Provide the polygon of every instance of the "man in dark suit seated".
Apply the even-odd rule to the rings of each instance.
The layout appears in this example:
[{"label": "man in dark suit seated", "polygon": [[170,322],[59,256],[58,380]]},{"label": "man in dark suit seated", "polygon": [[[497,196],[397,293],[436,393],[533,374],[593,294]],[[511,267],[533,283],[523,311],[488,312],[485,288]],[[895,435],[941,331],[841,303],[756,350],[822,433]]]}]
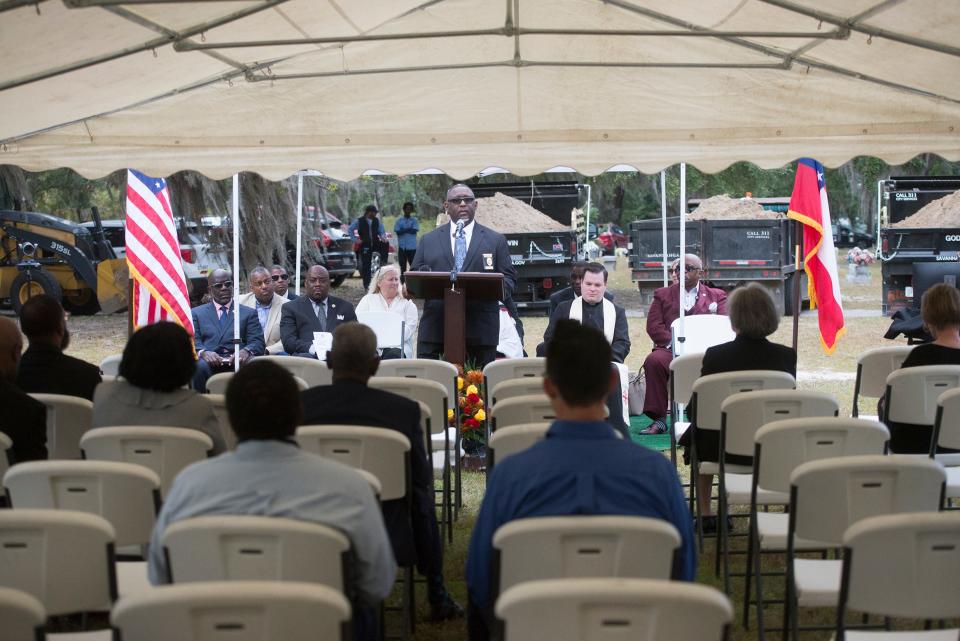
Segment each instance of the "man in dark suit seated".
[{"label": "man in dark suit seated", "polygon": [[[558,291],[549,296],[549,313],[551,316],[558,306],[564,302],[571,301],[575,298],[581,295],[581,285],[587,263],[583,261],[577,261],[572,264],[569,280],[571,285]],[[612,302],[615,299],[613,293],[608,290],[604,290],[604,297]]]},{"label": "man in dark suit seated", "polygon": [[46,409],[44,405],[23,392],[14,385],[23,346],[20,330],[13,321],[5,317],[0,317],[0,409],[0,430],[12,440],[12,446],[6,453],[8,461],[11,465],[20,462],[46,459],[48,455],[46,447]]},{"label": "man in dark suit seated", "polygon": [[59,301],[49,295],[39,295],[28,300],[23,306],[20,316],[21,328],[29,340],[29,346],[21,359],[16,383],[20,389],[28,393],[49,393],[80,397],[92,401],[95,388],[102,381],[98,366],[64,354],[70,342],[70,333],[67,327],[64,311]]},{"label": "man in dark suit seated", "polygon": [[327,356],[327,362],[333,371],[333,385],[312,387],[301,393],[304,408],[302,424],[306,425],[327,424],[368,426],[392,429],[406,436],[411,444],[410,460],[413,498],[411,514],[404,499],[383,502],[383,516],[398,564],[405,567],[416,564],[420,573],[426,577],[432,620],[438,621],[462,616],[463,610],[447,593],[442,576],[443,554],[434,505],[433,466],[427,455],[418,404],[393,393],[369,387],[368,381],[377,371],[380,360],[376,350],[377,339],[370,327],[354,322],[339,326],[334,333],[332,349]]},{"label": "man in dark suit seated", "polygon": [[329,295],[330,279],[327,269],[319,265],[314,265],[308,269],[305,285],[305,295],[283,306],[281,310],[280,331],[284,351],[292,355],[311,358],[318,358],[314,345],[314,332],[325,332],[332,333],[340,324],[357,320],[353,305],[346,300]]},{"label": "man in dark suit seated", "polygon": [[274,290],[276,294],[289,300],[295,300],[297,297],[292,290],[289,289],[289,284],[290,278],[287,271],[284,267],[275,264],[271,268],[270,272],[272,280],[274,281]]},{"label": "man in dark suit seated", "polygon": [[[212,300],[191,310],[194,329],[194,339],[198,360],[193,382],[194,390],[205,393],[207,379],[214,373],[234,371],[234,318],[233,281],[232,274],[223,269],[216,269],[208,276],[208,286]],[[239,310],[240,339],[239,362],[242,366],[252,358],[263,354],[265,347],[264,336],[255,311],[248,307],[240,305]]]}]

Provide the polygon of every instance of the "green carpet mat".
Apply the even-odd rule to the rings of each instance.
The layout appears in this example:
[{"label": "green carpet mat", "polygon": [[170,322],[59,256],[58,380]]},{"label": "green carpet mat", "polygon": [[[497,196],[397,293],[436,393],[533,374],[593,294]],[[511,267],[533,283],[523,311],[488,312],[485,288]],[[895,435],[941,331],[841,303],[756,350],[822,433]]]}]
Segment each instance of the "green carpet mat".
[{"label": "green carpet mat", "polygon": [[[644,415],[630,417],[630,434],[633,441],[638,444],[653,450],[662,451],[670,451],[670,437],[669,433],[654,435],[648,435],[640,434],[640,431],[647,428],[652,422],[650,418]],[[669,426],[670,419],[668,416],[667,421]]]}]

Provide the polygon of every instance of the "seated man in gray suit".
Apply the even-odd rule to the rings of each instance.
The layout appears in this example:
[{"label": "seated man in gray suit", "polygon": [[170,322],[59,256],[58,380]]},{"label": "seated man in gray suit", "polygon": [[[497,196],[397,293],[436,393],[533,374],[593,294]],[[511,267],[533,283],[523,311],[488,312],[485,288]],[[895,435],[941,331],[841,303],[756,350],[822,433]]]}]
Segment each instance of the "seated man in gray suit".
[{"label": "seated man in gray suit", "polygon": [[[205,392],[207,380],[213,373],[234,371],[234,315],[233,286],[232,275],[224,269],[215,269],[208,276],[208,286],[212,300],[191,310],[194,329],[194,340],[198,358],[196,372],[193,379],[193,388],[199,392]],[[242,366],[253,357],[264,354],[264,337],[255,312],[246,306],[239,306],[240,346],[239,361]]]},{"label": "seated man in gray suit", "polygon": [[285,297],[278,295],[275,290],[275,284],[268,269],[262,266],[257,266],[249,274],[250,293],[238,297],[238,304],[255,309],[263,333],[266,345],[265,353],[269,355],[276,355],[285,354],[281,341],[280,328],[281,306],[289,301]]},{"label": "seated man in gray suit", "polygon": [[305,285],[306,294],[284,305],[281,311],[280,330],[283,347],[288,354],[311,358],[317,358],[314,346],[314,332],[333,332],[337,326],[343,323],[357,320],[353,305],[345,300],[329,295],[330,283],[329,273],[323,266],[315,265],[308,270]]}]

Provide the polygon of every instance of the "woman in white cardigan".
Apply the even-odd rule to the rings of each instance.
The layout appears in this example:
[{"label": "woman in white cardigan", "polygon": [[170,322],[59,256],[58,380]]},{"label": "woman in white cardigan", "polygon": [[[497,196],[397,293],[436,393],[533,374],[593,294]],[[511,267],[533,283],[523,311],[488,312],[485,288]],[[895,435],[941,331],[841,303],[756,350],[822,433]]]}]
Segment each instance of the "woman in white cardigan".
[{"label": "woman in white cardigan", "polygon": [[[390,264],[380,268],[372,279],[368,294],[361,299],[355,309],[356,313],[375,311],[387,311],[399,314],[404,321],[404,331],[403,352],[405,357],[412,358],[414,350],[414,338],[419,321],[419,313],[415,304],[403,296],[400,283],[400,270],[396,265]],[[385,354],[381,357],[390,358],[390,354]]]}]

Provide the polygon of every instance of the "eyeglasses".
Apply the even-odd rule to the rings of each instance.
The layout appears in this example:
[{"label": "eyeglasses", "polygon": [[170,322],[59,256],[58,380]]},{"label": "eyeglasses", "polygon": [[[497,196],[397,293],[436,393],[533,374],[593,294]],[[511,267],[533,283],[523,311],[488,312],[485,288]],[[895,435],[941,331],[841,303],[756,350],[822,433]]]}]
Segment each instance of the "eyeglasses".
[{"label": "eyeglasses", "polygon": [[218,290],[228,289],[232,288],[233,284],[228,281],[226,282],[215,282],[210,284],[210,288]]},{"label": "eyeglasses", "polygon": [[[691,266],[686,264],[685,269],[686,272],[700,271],[702,269],[699,267]],[[679,266],[676,266],[669,269],[670,272],[680,272]]]},{"label": "eyeglasses", "polygon": [[473,197],[455,197],[451,198],[448,198],[447,202],[454,205],[461,204],[466,204],[468,205],[474,203],[476,199]]},{"label": "eyeglasses", "polygon": [[277,275],[272,275],[271,277],[273,281],[281,281],[279,280],[287,281],[290,277],[286,274],[275,274]]}]

